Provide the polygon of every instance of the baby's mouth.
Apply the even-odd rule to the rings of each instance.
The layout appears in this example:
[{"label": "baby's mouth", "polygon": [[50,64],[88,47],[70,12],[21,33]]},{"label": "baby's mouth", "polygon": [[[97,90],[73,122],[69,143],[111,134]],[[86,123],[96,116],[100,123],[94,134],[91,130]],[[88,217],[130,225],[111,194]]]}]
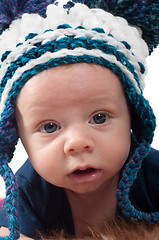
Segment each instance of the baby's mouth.
[{"label": "baby's mouth", "polygon": [[71,179],[71,180],[77,184],[81,184],[94,182],[95,181],[101,176],[102,170],[93,168],[91,167],[89,167],[85,169],[77,169],[67,176]]},{"label": "baby's mouth", "polygon": [[96,170],[93,168],[85,168],[87,169],[83,170],[78,169],[73,172],[73,174],[77,175],[90,174],[94,172]]}]

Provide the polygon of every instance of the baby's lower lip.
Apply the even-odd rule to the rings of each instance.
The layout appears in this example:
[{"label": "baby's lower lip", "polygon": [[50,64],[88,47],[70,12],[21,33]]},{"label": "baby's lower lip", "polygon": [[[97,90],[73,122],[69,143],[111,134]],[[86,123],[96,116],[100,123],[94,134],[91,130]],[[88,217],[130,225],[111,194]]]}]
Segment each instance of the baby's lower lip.
[{"label": "baby's lower lip", "polygon": [[88,168],[84,170],[77,170],[68,175],[68,176],[71,180],[77,184],[81,184],[90,183],[97,181],[100,177],[102,173],[102,171],[100,169]]}]

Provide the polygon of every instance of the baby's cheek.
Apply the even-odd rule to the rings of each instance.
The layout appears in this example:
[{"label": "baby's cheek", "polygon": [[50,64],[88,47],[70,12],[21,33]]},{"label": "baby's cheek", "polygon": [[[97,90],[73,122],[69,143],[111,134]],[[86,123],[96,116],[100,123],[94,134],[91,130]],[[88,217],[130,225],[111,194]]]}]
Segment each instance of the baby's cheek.
[{"label": "baby's cheek", "polygon": [[54,154],[48,154],[47,152],[43,151],[38,151],[40,152],[32,155],[30,160],[34,168],[40,176],[41,176],[48,181],[51,182],[53,177],[57,178],[61,169],[59,162],[55,156],[54,158]]},{"label": "baby's cheek", "polygon": [[106,141],[103,147],[103,155],[106,162],[107,167],[111,170],[109,171],[115,174],[120,171],[120,170],[124,164],[127,159],[128,155],[129,155],[130,147],[130,142],[129,138],[121,139],[123,137],[110,137],[109,141]]}]

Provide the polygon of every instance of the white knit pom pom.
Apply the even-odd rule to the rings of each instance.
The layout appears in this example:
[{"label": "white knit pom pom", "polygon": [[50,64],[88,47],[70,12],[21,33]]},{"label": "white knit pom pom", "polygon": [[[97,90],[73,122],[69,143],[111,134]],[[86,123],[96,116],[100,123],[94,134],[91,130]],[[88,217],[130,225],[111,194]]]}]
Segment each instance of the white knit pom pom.
[{"label": "white knit pom pom", "polygon": [[67,11],[61,7],[57,6],[53,4],[52,4],[47,7],[46,16],[48,16],[44,19],[45,23],[45,29],[41,29],[44,31],[46,29],[55,29],[60,25],[66,23],[67,23],[68,19]]},{"label": "white knit pom pom", "polygon": [[24,14],[21,19],[16,20],[11,24],[9,29],[5,30],[0,37],[0,55],[8,50],[13,50],[18,43],[24,41],[25,37],[30,33],[36,33],[40,34],[49,29],[56,29],[58,25],[64,24],[68,24],[72,27],[75,28],[79,26],[82,26],[88,30],[98,27],[103,28],[106,34],[111,34],[119,41],[126,41],[131,47],[131,51],[138,57],[139,61],[144,62],[146,57],[148,56],[148,48],[146,42],[142,38],[141,34],[141,30],[135,27],[130,26],[125,19],[120,17],[116,17],[109,13],[101,9],[90,9],[84,4],[77,3],[74,7],[72,7],[68,14],[67,10],[59,6],[52,4],[47,7],[46,18],[43,18],[37,14]]},{"label": "white knit pom pom", "polygon": [[27,13],[23,15],[22,16],[20,28],[20,31],[18,32],[20,32],[18,41],[20,42],[24,42],[25,38],[25,36],[26,36],[30,33],[41,33],[41,29],[43,29],[44,21],[44,19],[42,17],[37,14],[27,14]]}]

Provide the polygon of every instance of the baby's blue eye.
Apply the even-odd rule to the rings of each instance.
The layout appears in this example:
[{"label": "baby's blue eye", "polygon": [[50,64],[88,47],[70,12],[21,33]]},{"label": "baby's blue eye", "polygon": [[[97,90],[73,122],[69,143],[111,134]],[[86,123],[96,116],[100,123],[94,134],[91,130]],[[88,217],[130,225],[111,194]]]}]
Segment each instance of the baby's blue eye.
[{"label": "baby's blue eye", "polygon": [[48,123],[44,125],[40,128],[40,131],[46,133],[52,133],[60,129],[60,125],[59,127],[56,123],[51,122],[49,123]]},{"label": "baby's blue eye", "polygon": [[101,124],[105,123],[108,119],[108,116],[104,113],[99,113],[95,115],[94,115],[92,119],[90,121],[91,124]]}]

